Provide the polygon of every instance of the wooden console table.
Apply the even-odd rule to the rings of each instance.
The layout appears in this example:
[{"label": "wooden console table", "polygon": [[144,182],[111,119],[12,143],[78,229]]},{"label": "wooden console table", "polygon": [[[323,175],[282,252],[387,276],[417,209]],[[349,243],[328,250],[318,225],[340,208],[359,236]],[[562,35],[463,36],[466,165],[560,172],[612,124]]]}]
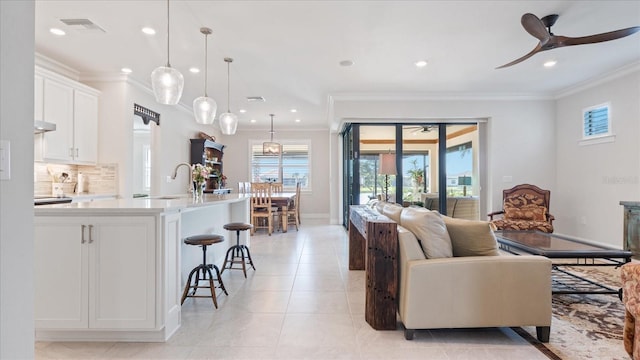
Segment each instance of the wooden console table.
[{"label": "wooden console table", "polygon": [[366,280],[365,321],[376,330],[395,330],[397,326],[396,321],[398,285],[398,251],[397,224],[385,216],[379,214],[363,205],[351,205],[350,210],[349,239],[349,270],[365,270]]}]

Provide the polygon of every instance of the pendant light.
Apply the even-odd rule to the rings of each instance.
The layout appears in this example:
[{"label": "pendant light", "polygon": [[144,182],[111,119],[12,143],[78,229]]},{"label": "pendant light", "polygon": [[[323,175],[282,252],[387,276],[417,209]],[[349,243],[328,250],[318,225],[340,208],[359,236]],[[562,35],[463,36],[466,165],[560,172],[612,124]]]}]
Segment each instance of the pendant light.
[{"label": "pendant light", "polygon": [[230,63],[234,60],[231,58],[224,58],[224,60],[227,64],[228,89],[227,108],[227,112],[221,114],[219,119],[220,125],[221,130],[224,135],[234,135],[236,131],[238,122],[238,118],[235,114],[231,113],[229,104],[230,94],[230,78],[229,73]]},{"label": "pendant light", "polygon": [[171,68],[169,60],[169,0],[167,0],[167,62],[166,66],[161,66],[157,68],[152,72],[151,77],[152,86],[156,101],[162,104],[172,105],[176,105],[179,101],[181,97],[184,85],[184,77],[178,70]]},{"label": "pendant light", "polygon": [[281,152],[281,144],[274,142],[273,141],[273,136],[274,132],[273,127],[273,120],[274,114],[270,114],[271,120],[270,138],[270,142],[264,142],[263,145],[263,155],[279,155]]},{"label": "pendant light", "polygon": [[214,123],[217,109],[217,104],[215,100],[207,96],[207,71],[208,67],[207,58],[207,41],[208,37],[212,32],[211,28],[201,27],[200,32],[205,35],[205,61],[204,84],[204,96],[196,98],[193,102],[193,109],[196,122],[200,124],[210,125]]}]

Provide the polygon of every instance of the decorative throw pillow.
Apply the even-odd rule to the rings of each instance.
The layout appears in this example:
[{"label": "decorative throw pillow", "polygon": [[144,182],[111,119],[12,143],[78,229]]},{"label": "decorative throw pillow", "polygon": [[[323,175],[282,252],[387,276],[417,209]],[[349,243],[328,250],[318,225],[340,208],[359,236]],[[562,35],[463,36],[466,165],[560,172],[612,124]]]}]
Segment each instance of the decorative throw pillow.
[{"label": "decorative throw pillow", "polygon": [[383,208],[382,213],[382,214],[386,216],[397,223],[398,224],[400,224],[401,218],[400,218],[403,208],[401,205],[393,203],[386,203]]},{"label": "decorative throw pillow", "polygon": [[453,256],[451,241],[444,222],[441,216],[438,212],[417,208],[403,208],[401,215],[401,225],[410,231],[419,239],[426,257],[429,258],[445,258]]},{"label": "decorative throw pillow", "polygon": [[383,209],[386,203],[387,202],[381,201],[379,201],[375,203],[375,209],[379,214],[383,214]]},{"label": "decorative throw pillow", "polygon": [[453,256],[459,257],[468,256],[494,256],[499,254],[497,241],[489,222],[483,221],[478,221],[454,218],[442,216],[452,243]]},{"label": "decorative throw pillow", "polygon": [[511,207],[505,207],[505,213],[504,218],[510,220],[517,220],[540,221],[546,221],[546,208],[542,206],[534,205],[527,205],[519,208]]}]

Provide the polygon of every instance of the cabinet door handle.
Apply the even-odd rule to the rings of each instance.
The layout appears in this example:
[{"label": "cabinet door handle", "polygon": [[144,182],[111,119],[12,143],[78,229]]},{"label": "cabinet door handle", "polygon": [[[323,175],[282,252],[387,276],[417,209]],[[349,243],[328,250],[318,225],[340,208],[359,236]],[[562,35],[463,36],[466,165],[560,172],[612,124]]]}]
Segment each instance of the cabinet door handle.
[{"label": "cabinet door handle", "polygon": [[81,244],[84,244],[86,242],[85,237],[85,229],[86,225],[81,225]]},{"label": "cabinet door handle", "polygon": [[73,157],[73,148],[69,148],[69,153],[68,151],[69,157]]},{"label": "cabinet door handle", "polygon": [[79,150],[77,147],[75,150],[75,157],[78,158],[79,156]]},{"label": "cabinet door handle", "polygon": [[93,243],[92,233],[93,225],[88,225],[89,233],[89,244]]}]

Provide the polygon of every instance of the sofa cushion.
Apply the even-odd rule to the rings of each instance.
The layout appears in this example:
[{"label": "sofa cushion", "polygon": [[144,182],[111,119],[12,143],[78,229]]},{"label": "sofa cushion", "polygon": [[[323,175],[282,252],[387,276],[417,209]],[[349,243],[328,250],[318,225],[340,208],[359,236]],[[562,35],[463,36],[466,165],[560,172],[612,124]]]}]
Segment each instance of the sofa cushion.
[{"label": "sofa cushion", "polygon": [[443,219],[450,237],[452,245],[453,256],[459,257],[466,256],[492,256],[499,255],[498,244],[489,222],[460,219],[443,216]]},{"label": "sofa cushion", "polygon": [[419,208],[404,208],[401,213],[401,223],[403,227],[412,232],[421,243],[424,253],[427,258],[442,258],[453,257],[451,241],[444,222],[441,216],[438,212]]},{"label": "sofa cushion", "polygon": [[374,206],[374,208],[379,214],[383,214],[383,209],[384,207],[387,203],[383,201],[377,201]]},{"label": "sofa cushion", "polygon": [[517,220],[540,221],[546,221],[546,214],[547,210],[545,206],[531,205],[526,205],[521,207],[515,208],[517,207],[508,206],[504,208],[504,218],[508,220]]},{"label": "sofa cushion", "polygon": [[407,258],[403,261],[420,260],[424,260],[425,258],[424,252],[418,240],[412,232],[401,226],[397,226],[398,234],[398,240],[400,244],[404,247]]},{"label": "sofa cushion", "polygon": [[385,204],[382,210],[382,214],[399,224],[401,224],[401,213],[403,209],[401,205],[393,203],[385,203]]}]

